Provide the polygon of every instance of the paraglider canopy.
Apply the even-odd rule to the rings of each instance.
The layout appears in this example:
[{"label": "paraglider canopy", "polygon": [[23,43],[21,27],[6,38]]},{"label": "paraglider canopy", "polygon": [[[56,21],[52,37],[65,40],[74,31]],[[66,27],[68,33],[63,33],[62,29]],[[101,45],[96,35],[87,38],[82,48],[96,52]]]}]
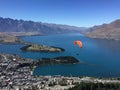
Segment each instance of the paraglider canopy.
[{"label": "paraglider canopy", "polygon": [[81,41],[80,40],[76,40],[75,42],[74,40],[74,45],[76,45],[77,44],[81,49],[83,46],[83,45]]}]

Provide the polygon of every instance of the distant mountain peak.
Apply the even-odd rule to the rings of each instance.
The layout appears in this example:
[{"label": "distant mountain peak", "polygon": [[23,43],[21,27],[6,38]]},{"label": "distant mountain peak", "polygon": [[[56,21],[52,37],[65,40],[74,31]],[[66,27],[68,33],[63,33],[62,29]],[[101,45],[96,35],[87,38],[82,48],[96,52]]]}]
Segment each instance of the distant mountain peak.
[{"label": "distant mountain peak", "polygon": [[20,20],[8,18],[4,18],[0,17],[0,32],[37,32],[43,34],[52,34],[65,33],[69,33],[82,32],[80,31],[86,29],[82,27],[71,26],[67,25],[55,24],[46,23],[38,22],[30,21],[32,20],[26,21],[22,20],[22,19]]}]

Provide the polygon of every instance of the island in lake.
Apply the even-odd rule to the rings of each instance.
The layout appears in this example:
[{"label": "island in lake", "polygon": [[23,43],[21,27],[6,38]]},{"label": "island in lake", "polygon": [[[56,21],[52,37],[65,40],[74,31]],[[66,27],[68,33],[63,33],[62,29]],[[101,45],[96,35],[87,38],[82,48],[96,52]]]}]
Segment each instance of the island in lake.
[{"label": "island in lake", "polygon": [[41,45],[35,44],[29,44],[31,45],[27,45],[19,49],[23,50],[21,51],[26,51],[39,52],[61,52],[66,50],[63,49],[58,47],[50,46]]}]

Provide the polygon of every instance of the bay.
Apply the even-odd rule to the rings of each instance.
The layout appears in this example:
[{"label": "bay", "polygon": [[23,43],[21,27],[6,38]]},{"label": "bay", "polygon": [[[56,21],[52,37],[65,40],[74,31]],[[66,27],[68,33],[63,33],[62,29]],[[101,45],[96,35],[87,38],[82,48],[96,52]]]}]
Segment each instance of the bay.
[{"label": "bay", "polygon": [[[8,53],[13,54],[17,54],[21,56],[22,57],[26,58],[39,59],[45,57],[51,58],[61,56],[73,56],[77,58],[82,63],[78,64],[62,65],[50,65],[37,67],[34,71],[34,74],[37,75],[62,75],[69,76],[67,75],[78,76],[85,76],[104,77],[119,77],[120,75],[120,42],[118,41],[111,40],[93,39],[87,37],[81,34],[56,34],[58,35],[40,36],[27,36],[21,37],[23,40],[34,43],[39,44],[47,45],[52,46],[60,47],[65,49],[65,52],[56,53],[52,53],[34,52],[24,52],[19,49],[21,47],[25,45],[0,45],[0,52]],[[76,40],[81,40],[83,43],[83,47],[82,49],[72,43]]]}]

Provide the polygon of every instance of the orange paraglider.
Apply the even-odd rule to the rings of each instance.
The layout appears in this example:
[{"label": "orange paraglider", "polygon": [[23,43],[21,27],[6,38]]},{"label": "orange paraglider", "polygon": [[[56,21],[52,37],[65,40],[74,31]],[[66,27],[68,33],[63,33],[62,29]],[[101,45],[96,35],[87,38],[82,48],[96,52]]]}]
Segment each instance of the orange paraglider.
[{"label": "orange paraglider", "polygon": [[80,40],[76,40],[75,42],[74,40],[74,45],[78,44],[78,45],[81,49],[83,46],[82,42]]}]

